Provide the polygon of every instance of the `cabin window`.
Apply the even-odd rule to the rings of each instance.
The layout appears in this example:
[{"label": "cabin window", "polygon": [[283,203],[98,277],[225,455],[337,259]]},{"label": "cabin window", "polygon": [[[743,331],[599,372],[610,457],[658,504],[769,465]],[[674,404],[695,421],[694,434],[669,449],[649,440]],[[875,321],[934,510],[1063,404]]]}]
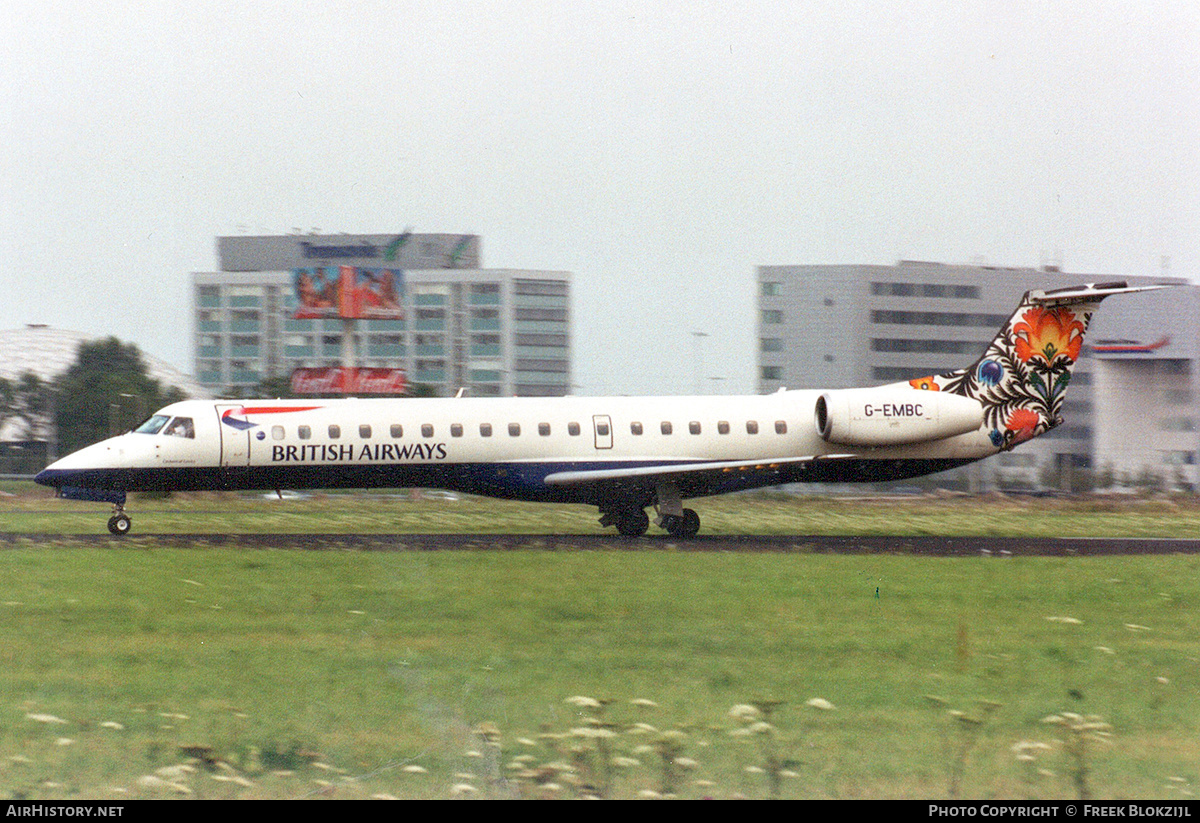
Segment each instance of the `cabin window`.
[{"label": "cabin window", "polygon": [[775,421],[775,432],[782,435],[787,433],[787,423],[784,421]]},{"label": "cabin window", "polygon": [[398,424],[391,424],[390,429],[390,434],[393,439],[398,439],[403,437],[403,429],[402,425]]},{"label": "cabin window", "polygon": [[302,425],[298,427],[298,438],[306,440],[311,438],[311,430],[310,426],[306,425]]},{"label": "cabin window", "polygon": [[610,433],[610,427],[608,423],[602,422],[596,422],[596,434],[600,437],[608,437]]},{"label": "cabin window", "polygon": [[717,428],[719,434],[726,435],[730,433],[730,425],[728,421],[718,421]]},{"label": "cabin window", "polygon": [[689,432],[693,435],[699,435],[701,432],[701,426],[700,422],[696,421],[691,421],[689,424]]},{"label": "cabin window", "polygon": [[328,428],[328,435],[330,439],[336,439],[340,438],[341,434],[340,426],[335,424],[331,424]]},{"label": "cabin window", "polygon": [[510,436],[516,437],[520,435],[521,429],[520,424],[516,423],[509,423],[508,426],[508,432]]},{"label": "cabin window", "polygon": [[422,424],[421,429],[422,436],[426,438],[432,438],[434,435],[434,426],[431,424]]},{"label": "cabin window", "polygon": [[759,425],[757,421],[746,421],[746,430],[748,434],[753,435],[758,434],[759,430]]},{"label": "cabin window", "polygon": [[154,415],[145,421],[136,428],[134,432],[146,434],[156,434],[160,431],[170,418],[164,415]]},{"label": "cabin window", "polygon": [[482,437],[491,437],[493,432],[492,424],[488,423],[481,423],[479,427],[479,432]]},{"label": "cabin window", "polygon": [[571,436],[579,436],[581,432],[581,428],[579,422],[572,422],[568,424],[568,434]]},{"label": "cabin window", "polygon": [[643,435],[643,427],[642,423],[638,422],[632,422],[630,427],[632,435]]},{"label": "cabin window", "polygon": [[164,435],[181,437],[189,439],[194,439],[195,435],[193,421],[191,417],[175,417],[163,432]]},{"label": "cabin window", "polygon": [[365,439],[371,438],[372,434],[372,426],[363,424],[365,425],[360,425],[358,430],[360,438]]},{"label": "cabin window", "polygon": [[462,424],[457,423],[451,424],[450,431],[452,437],[463,437],[463,428]]},{"label": "cabin window", "polygon": [[549,436],[551,433],[551,428],[549,423],[542,422],[538,424],[538,432],[540,436]]},{"label": "cabin window", "polygon": [[672,424],[668,421],[662,421],[660,428],[662,435],[668,435],[672,434],[673,430]]},{"label": "cabin window", "polygon": [[273,425],[271,431],[273,440],[283,440],[285,437],[285,431],[283,426],[277,425]]}]

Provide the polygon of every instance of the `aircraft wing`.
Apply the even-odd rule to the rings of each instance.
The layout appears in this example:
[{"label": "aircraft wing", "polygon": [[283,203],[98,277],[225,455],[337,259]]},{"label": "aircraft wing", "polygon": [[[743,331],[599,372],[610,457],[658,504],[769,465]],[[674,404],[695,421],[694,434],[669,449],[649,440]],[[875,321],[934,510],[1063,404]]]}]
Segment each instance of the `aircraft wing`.
[{"label": "aircraft wing", "polygon": [[544,483],[553,486],[608,485],[625,487],[636,486],[652,487],[659,482],[674,482],[684,494],[708,494],[731,488],[760,486],[764,477],[776,478],[775,482],[802,482],[805,467],[854,455],[842,455],[798,456],[770,459],[662,464],[555,472],[545,476]]}]

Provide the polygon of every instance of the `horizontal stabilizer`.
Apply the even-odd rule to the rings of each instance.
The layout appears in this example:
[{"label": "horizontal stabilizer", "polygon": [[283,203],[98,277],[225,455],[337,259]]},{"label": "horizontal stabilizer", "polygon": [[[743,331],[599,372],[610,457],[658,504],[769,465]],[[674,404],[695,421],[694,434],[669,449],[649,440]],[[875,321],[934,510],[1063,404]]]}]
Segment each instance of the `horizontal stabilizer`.
[{"label": "horizontal stabilizer", "polygon": [[1030,300],[1038,304],[1053,305],[1086,302],[1097,302],[1108,296],[1151,291],[1169,287],[1162,285],[1152,285],[1131,287],[1124,281],[1083,285],[1042,291],[1036,290],[1029,293]]}]

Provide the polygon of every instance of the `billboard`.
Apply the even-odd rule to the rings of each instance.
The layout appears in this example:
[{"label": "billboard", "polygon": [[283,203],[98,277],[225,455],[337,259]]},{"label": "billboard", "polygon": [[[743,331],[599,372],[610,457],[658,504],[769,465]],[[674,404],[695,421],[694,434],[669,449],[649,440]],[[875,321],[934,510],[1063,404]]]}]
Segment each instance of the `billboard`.
[{"label": "billboard", "polygon": [[478,235],[416,233],[410,229],[399,234],[346,235],[295,234],[291,235],[219,237],[217,245],[219,269],[227,272],[290,271],[296,268],[324,266],[336,268],[343,265],[391,268],[407,270],[442,269],[476,269],[481,267],[480,239]]},{"label": "billboard", "polygon": [[402,319],[403,271],[396,269],[370,268],[347,266],[334,267],[318,266],[293,269],[293,281],[297,304],[294,319],[334,318],[349,319]]},{"label": "billboard", "polygon": [[297,394],[403,394],[406,389],[406,375],[404,369],[390,368],[310,367],[301,367],[294,370],[291,377],[291,390]]}]

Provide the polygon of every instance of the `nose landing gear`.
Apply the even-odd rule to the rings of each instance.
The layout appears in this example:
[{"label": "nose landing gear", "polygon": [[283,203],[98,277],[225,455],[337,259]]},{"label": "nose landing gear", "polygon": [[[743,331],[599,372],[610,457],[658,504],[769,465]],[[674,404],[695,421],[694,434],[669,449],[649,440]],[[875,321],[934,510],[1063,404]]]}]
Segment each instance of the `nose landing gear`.
[{"label": "nose landing gear", "polygon": [[131,528],[131,519],[124,511],[123,506],[116,504],[114,507],[112,516],[109,518],[107,526],[109,531],[114,535],[121,536],[127,535]]}]

